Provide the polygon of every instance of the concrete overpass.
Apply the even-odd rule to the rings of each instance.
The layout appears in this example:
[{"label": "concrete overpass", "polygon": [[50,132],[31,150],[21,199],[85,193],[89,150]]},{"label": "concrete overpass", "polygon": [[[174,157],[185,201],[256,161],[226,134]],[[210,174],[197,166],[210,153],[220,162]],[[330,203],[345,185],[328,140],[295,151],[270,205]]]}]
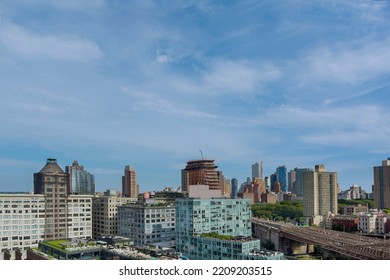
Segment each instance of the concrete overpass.
[{"label": "concrete overpass", "polygon": [[296,254],[311,253],[314,249],[314,245],[320,245],[323,249],[356,259],[367,260],[390,260],[390,240],[366,237],[361,235],[342,232],[314,227],[298,227],[291,224],[264,220],[256,218],[252,218],[252,226],[253,236],[262,240],[271,240],[275,245],[275,249],[286,254]]}]

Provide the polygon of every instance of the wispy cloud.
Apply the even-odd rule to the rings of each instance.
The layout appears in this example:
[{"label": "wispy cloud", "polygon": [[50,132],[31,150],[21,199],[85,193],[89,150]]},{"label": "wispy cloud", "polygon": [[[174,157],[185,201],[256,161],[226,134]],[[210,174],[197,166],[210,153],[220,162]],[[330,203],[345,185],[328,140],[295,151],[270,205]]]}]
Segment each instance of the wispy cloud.
[{"label": "wispy cloud", "polygon": [[102,57],[103,53],[98,46],[98,45],[91,41],[77,36],[69,35],[45,35],[34,33],[23,27],[13,24],[6,24],[2,31],[2,42],[9,50],[9,51],[18,53],[28,57],[50,58],[60,60],[85,61],[97,59]]},{"label": "wispy cloud", "polygon": [[206,71],[203,78],[206,85],[210,90],[221,93],[237,93],[242,94],[249,93],[253,93],[257,90],[259,90],[262,83],[273,81],[279,77],[281,73],[276,67],[271,64],[265,64],[260,66],[252,62],[241,60],[237,61],[231,60],[221,59],[211,62],[210,66]]},{"label": "wispy cloud", "polygon": [[390,74],[390,64],[387,62],[390,61],[390,39],[386,39],[382,41],[368,42],[362,39],[360,46],[359,42],[341,44],[334,46],[328,46],[317,49],[310,54],[304,59],[303,64],[308,66],[304,74],[309,79],[316,79],[313,81],[319,81],[335,83],[358,84],[379,76]]}]

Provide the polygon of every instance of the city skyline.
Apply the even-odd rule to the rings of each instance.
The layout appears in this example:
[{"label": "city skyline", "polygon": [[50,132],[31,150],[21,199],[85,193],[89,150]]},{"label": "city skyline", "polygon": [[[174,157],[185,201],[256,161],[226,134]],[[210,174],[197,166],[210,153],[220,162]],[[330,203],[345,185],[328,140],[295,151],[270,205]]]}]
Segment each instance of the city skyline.
[{"label": "city skyline", "polygon": [[278,166],[286,165],[288,171],[295,168],[308,168],[323,163],[328,170],[337,172],[342,191],[357,183],[370,193],[373,182],[373,168],[390,156],[390,128],[385,117],[389,106],[390,42],[390,3],[384,1],[362,0],[352,1],[330,0],[269,2],[247,1],[232,2],[202,1],[150,1],[118,3],[103,0],[54,2],[45,0],[33,1],[6,1],[0,1],[0,90],[2,99],[0,106],[0,191],[33,191],[33,173],[38,172],[47,158],[56,158],[62,169],[77,159],[95,178],[97,192],[112,188],[120,190],[124,166],[131,165],[137,170],[137,181],[141,191],[152,191],[167,186],[178,187],[181,183],[181,171],[189,159],[213,158],[226,178],[238,178],[239,185],[251,176],[251,165],[260,160],[263,164],[263,176],[270,176]]}]

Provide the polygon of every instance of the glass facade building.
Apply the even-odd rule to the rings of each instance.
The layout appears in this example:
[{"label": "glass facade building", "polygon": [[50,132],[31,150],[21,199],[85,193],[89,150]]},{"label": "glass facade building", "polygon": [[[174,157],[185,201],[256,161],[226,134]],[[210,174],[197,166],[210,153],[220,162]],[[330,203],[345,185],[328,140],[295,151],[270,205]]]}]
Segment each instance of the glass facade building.
[{"label": "glass facade building", "polygon": [[[190,259],[206,260],[211,259],[220,259],[224,260],[235,259],[260,259],[265,256],[253,253],[260,250],[260,240],[252,239],[250,200],[244,199],[202,199],[188,198],[176,200],[176,250]],[[208,234],[213,233],[213,235]]]}]

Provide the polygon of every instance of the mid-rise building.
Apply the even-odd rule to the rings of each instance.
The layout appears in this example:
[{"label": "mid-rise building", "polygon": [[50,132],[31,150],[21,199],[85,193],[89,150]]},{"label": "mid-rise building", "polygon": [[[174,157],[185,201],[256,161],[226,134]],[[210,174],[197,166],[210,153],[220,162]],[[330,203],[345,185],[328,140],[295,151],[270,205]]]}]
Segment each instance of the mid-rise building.
[{"label": "mid-rise building", "polygon": [[110,196],[110,192],[106,192],[106,195],[102,196],[97,196],[93,197],[93,203],[92,207],[93,211],[93,231],[92,238],[96,239],[103,236],[114,236],[118,235],[118,206],[130,203],[135,203],[137,200],[133,198],[123,197],[119,197],[114,193]]},{"label": "mid-rise building", "polygon": [[[260,250],[260,240],[256,240],[252,238],[250,201],[246,199],[200,199],[188,198],[176,200],[176,250],[190,259],[203,259],[207,260],[218,259],[267,259],[267,257],[253,253]],[[275,259],[281,258],[282,254],[274,254]]]},{"label": "mid-rise building", "polygon": [[374,196],[374,204],[375,208],[380,209],[390,209],[390,157],[382,161],[382,166],[378,166],[374,167],[374,186],[373,190]]},{"label": "mid-rise building", "polygon": [[76,159],[71,166],[66,166],[65,171],[68,175],[68,182],[69,186],[68,187],[69,193],[78,194],[94,195],[96,191],[95,186],[95,179],[94,175],[84,170],[84,167],[79,165]]},{"label": "mid-rise building", "polygon": [[45,236],[45,200],[44,195],[24,194],[0,194],[0,251],[2,252],[6,249],[11,250],[18,248],[24,250],[28,248],[32,248],[37,247],[39,242],[43,240]]},{"label": "mid-rise building", "polygon": [[66,239],[73,238],[79,238],[92,239],[92,195],[69,195],[67,198],[67,210],[68,208],[67,217],[67,234]]},{"label": "mid-rise building", "polygon": [[129,204],[118,206],[118,235],[129,238],[134,241],[134,245],[143,245],[147,244],[173,242],[175,239],[175,206],[172,204],[168,205],[154,204],[149,204],[146,202],[142,204]]},{"label": "mid-rise building", "polygon": [[122,196],[124,197],[128,197],[138,199],[139,191],[139,185],[137,184],[136,177],[136,173],[135,169],[131,166],[127,165],[129,166],[125,166],[124,172],[124,176],[122,176]]}]

